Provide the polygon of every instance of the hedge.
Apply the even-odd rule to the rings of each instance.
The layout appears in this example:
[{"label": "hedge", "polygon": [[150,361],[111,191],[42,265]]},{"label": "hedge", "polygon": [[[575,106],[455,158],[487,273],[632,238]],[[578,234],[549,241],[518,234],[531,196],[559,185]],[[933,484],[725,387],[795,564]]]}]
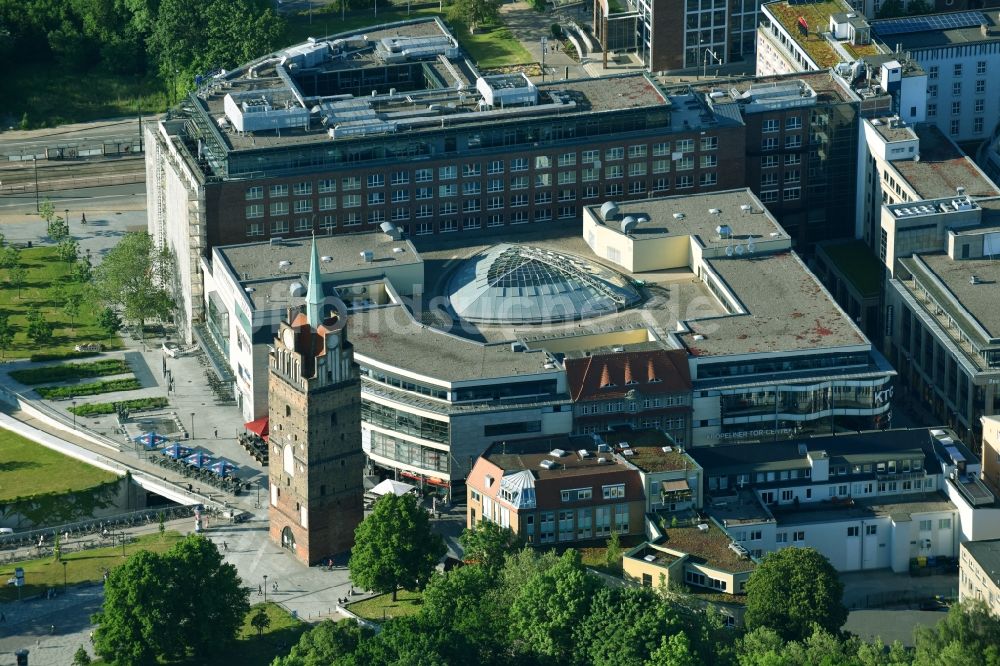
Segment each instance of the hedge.
[{"label": "hedge", "polygon": [[125,361],[118,359],[104,359],[95,362],[74,364],[66,364],[28,369],[16,370],[9,373],[10,377],[23,384],[32,385],[58,382],[77,379],[129,373],[130,369]]},{"label": "hedge", "polygon": [[68,411],[82,417],[110,414],[115,413],[119,407],[132,411],[137,411],[163,408],[169,405],[168,399],[161,397],[155,397],[153,398],[146,398],[112,402],[83,404],[75,407],[70,407]]},{"label": "hedge", "polygon": [[30,362],[42,362],[62,360],[67,360],[88,358],[100,355],[100,352],[93,351],[87,352],[65,351],[67,352],[50,352],[34,354],[30,356]]},{"label": "hedge", "polygon": [[111,380],[73,386],[39,387],[35,389],[39,396],[45,399],[63,399],[121,391],[136,390],[142,388],[140,382],[134,378]]}]

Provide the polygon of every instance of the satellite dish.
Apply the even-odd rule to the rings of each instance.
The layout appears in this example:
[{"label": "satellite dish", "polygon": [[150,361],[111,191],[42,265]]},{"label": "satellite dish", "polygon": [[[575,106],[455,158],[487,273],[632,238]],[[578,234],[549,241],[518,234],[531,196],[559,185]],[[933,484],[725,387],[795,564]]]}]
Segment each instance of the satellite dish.
[{"label": "satellite dish", "polygon": [[751,240],[747,245],[747,252],[751,254],[755,252],[755,245]]},{"label": "satellite dish", "polygon": [[735,251],[738,256],[742,256],[743,255],[745,250],[744,246],[740,245],[739,245],[735,247]]},{"label": "satellite dish", "polygon": [[726,249],[726,254],[728,257],[732,257],[734,252],[733,247],[731,246],[727,246]]}]

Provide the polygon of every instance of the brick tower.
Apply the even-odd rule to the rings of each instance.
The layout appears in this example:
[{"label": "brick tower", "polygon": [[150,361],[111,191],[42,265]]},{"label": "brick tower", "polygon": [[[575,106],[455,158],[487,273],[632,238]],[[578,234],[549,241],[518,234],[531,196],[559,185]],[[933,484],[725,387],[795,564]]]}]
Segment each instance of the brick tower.
[{"label": "brick tower", "polygon": [[270,494],[270,538],[291,551],[304,563],[313,564],[330,555],[345,552],[353,546],[355,529],[363,517],[363,457],[360,418],[360,381],[351,346],[346,337],[346,320],[333,313],[326,317],[316,244],[313,240],[306,311],[289,311],[289,322],[282,322],[269,358],[269,426],[272,451],[269,468]]}]

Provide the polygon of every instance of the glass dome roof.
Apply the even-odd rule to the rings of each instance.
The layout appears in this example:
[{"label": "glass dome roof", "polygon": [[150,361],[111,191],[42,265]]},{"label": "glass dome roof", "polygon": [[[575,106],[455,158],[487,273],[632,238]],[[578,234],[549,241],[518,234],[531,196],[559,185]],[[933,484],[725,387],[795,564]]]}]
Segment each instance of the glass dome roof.
[{"label": "glass dome roof", "polygon": [[625,277],[609,268],[582,258],[535,247],[512,244],[500,244],[464,261],[451,277],[448,290],[452,308],[459,317],[472,322],[499,324],[542,323],[572,320],[612,313],[629,307],[641,300],[641,296]]}]

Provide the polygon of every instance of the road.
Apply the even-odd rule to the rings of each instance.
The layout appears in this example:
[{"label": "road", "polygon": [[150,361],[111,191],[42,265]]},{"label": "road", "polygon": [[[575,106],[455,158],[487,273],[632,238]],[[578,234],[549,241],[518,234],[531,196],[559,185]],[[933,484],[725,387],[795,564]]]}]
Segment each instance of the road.
[{"label": "road", "polygon": [[[39,195],[44,199],[49,199],[54,203],[56,211],[60,212],[67,207],[76,210],[130,210],[145,209],[145,182],[126,184],[51,191],[44,191]],[[0,195],[0,222],[7,216],[14,216],[35,213],[35,195],[30,191],[25,193]]]}]

